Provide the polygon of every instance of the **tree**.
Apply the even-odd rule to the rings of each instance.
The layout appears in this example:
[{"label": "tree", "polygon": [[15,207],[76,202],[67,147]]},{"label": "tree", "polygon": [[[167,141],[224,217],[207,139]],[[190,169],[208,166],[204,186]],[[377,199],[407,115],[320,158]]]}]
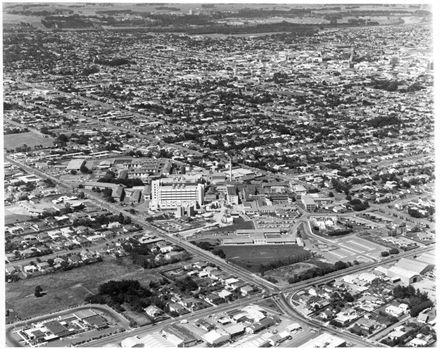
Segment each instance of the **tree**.
[{"label": "tree", "polygon": [[411,317],[415,317],[419,315],[420,312],[428,308],[430,308],[433,306],[433,302],[431,300],[427,300],[425,301],[415,305],[411,308],[410,313]]},{"label": "tree", "polygon": [[64,134],[60,134],[57,139],[59,142],[63,143],[67,143],[68,141],[68,139],[66,135]]},{"label": "tree", "polygon": [[398,254],[399,252],[400,251],[396,248],[392,248],[389,250],[389,254]]},{"label": "tree", "polygon": [[43,295],[42,292],[43,290],[41,286],[39,285],[35,287],[35,289],[34,293],[35,297],[41,297]]},{"label": "tree", "polygon": [[226,255],[222,249],[218,249],[218,250],[215,249],[211,252],[214,254],[224,259],[226,258]]},{"label": "tree", "polygon": [[336,270],[339,270],[347,268],[348,266],[345,262],[341,261],[337,261],[334,265]]}]

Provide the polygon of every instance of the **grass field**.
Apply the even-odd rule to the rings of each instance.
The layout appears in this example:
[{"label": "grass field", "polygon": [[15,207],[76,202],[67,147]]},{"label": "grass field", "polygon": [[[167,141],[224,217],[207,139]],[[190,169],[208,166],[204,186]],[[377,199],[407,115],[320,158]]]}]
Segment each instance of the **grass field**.
[{"label": "grass field", "polygon": [[[147,270],[134,265],[126,259],[123,264],[119,264],[113,259],[111,260],[104,260],[103,262],[82,267],[65,272],[60,272],[36,277],[12,283],[7,283],[5,287],[7,308],[13,308],[21,319],[42,315],[71,306],[82,304],[86,296],[92,293],[96,293],[97,289],[100,284],[110,280],[133,279],[140,280],[141,283],[148,284],[149,280],[157,280],[161,278],[157,271]],[[39,299],[33,295],[36,285],[40,285],[47,294]]]},{"label": "grass field", "polygon": [[299,275],[310,269],[317,268],[316,265],[311,264],[307,263],[296,263],[291,265],[285,266],[272,270],[267,271],[264,275],[276,278],[279,282],[279,284],[286,285],[288,284],[288,279],[295,275]]},{"label": "grass field", "polygon": [[301,254],[305,254],[306,253],[303,248],[297,245],[292,244],[288,245],[263,245],[219,246],[225,253],[228,260],[244,267],[252,271],[258,271],[261,264],[269,264],[280,260],[284,260],[290,258],[294,258]]},{"label": "grass field", "polygon": [[52,146],[54,141],[50,138],[44,138],[44,137],[32,132],[26,132],[22,133],[14,134],[4,135],[4,145],[5,149],[12,150],[25,144],[33,148],[36,145],[42,145],[43,147]]},{"label": "grass field", "polygon": [[9,206],[5,207],[5,224],[9,224],[18,222],[27,221],[31,219],[31,217],[25,209],[17,205],[11,205],[13,206]]}]

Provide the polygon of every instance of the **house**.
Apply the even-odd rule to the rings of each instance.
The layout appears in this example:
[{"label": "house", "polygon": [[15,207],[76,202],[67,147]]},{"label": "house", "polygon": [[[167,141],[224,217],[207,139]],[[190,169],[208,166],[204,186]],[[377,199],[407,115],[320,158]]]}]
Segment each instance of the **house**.
[{"label": "house", "polygon": [[51,268],[50,267],[49,263],[45,262],[40,262],[42,263],[37,263],[36,265],[39,271],[43,271],[49,269],[47,268]]},{"label": "house", "polygon": [[345,326],[358,317],[358,315],[356,311],[351,309],[350,310],[342,311],[337,314],[335,318],[335,321],[344,326]]},{"label": "house", "polygon": [[218,305],[225,302],[225,300],[219,296],[220,295],[214,293],[210,293],[204,297],[204,300],[211,304],[216,305]]},{"label": "house", "polygon": [[243,296],[247,296],[253,293],[254,292],[254,288],[252,286],[248,285],[242,287],[241,286],[240,291]]},{"label": "house", "polygon": [[160,247],[160,252],[163,253],[171,252],[174,248],[174,246],[172,245],[167,245]]},{"label": "house", "polygon": [[435,320],[436,316],[436,312],[435,309],[431,308],[428,308],[419,313],[419,314],[417,317],[417,321],[423,323],[429,323],[434,320]]},{"label": "house", "polygon": [[152,318],[153,319],[155,319],[164,314],[164,313],[161,309],[154,305],[147,306],[149,307],[144,308],[144,310],[148,316]]},{"label": "house", "polygon": [[180,315],[187,313],[188,313],[188,310],[180,304],[175,302],[169,302],[167,305],[169,312],[172,313]]},{"label": "house", "polygon": [[239,279],[234,278],[230,277],[232,278],[229,278],[224,281],[227,286],[229,286],[240,281]]},{"label": "house", "polygon": [[401,338],[406,335],[407,332],[405,326],[403,325],[396,327],[393,331],[388,334],[388,338],[392,339],[393,340]]},{"label": "house", "polygon": [[375,320],[366,318],[367,317],[361,317],[361,318],[357,320],[354,324],[358,326],[363,330],[371,334],[374,330],[375,328],[378,324]]},{"label": "house", "polygon": [[232,300],[233,297],[231,292],[228,291],[224,289],[222,290],[218,293],[219,297],[225,300],[228,300],[226,301]]},{"label": "house", "polygon": [[71,264],[76,266],[81,264],[83,263],[82,259],[79,255],[75,254],[68,256],[68,262]]},{"label": "house", "polygon": [[23,271],[26,273],[31,274],[37,271],[38,271],[38,270],[37,266],[33,265],[25,265],[27,266],[23,266]]}]

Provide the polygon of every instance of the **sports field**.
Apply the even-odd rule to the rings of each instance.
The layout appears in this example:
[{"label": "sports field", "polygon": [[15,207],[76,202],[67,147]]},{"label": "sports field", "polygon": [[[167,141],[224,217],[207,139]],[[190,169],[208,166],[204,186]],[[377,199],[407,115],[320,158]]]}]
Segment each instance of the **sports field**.
[{"label": "sports field", "polygon": [[20,133],[14,134],[4,135],[4,145],[5,149],[10,150],[14,150],[15,148],[23,146],[25,144],[32,148],[36,145],[41,145],[44,147],[52,146],[53,142],[52,138],[46,138],[36,133],[30,132],[26,132],[24,133]]},{"label": "sports field", "polygon": [[226,255],[226,259],[253,271],[258,271],[260,265],[268,264],[282,260],[286,260],[289,258],[293,259],[303,257],[305,258],[310,254],[301,247],[293,244],[287,245],[251,245],[229,246],[218,246],[223,250]]}]

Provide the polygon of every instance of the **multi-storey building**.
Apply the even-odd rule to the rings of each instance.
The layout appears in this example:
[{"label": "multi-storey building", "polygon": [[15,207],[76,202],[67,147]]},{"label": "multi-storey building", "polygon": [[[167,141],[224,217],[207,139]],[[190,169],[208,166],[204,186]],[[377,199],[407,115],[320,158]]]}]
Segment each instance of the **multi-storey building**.
[{"label": "multi-storey building", "polygon": [[150,203],[150,208],[155,209],[174,209],[180,206],[184,207],[193,206],[197,204],[202,205],[204,200],[204,188],[203,184],[197,183],[195,180],[184,177],[173,177],[171,178],[163,178],[158,180],[152,181],[151,187],[152,199]]}]

